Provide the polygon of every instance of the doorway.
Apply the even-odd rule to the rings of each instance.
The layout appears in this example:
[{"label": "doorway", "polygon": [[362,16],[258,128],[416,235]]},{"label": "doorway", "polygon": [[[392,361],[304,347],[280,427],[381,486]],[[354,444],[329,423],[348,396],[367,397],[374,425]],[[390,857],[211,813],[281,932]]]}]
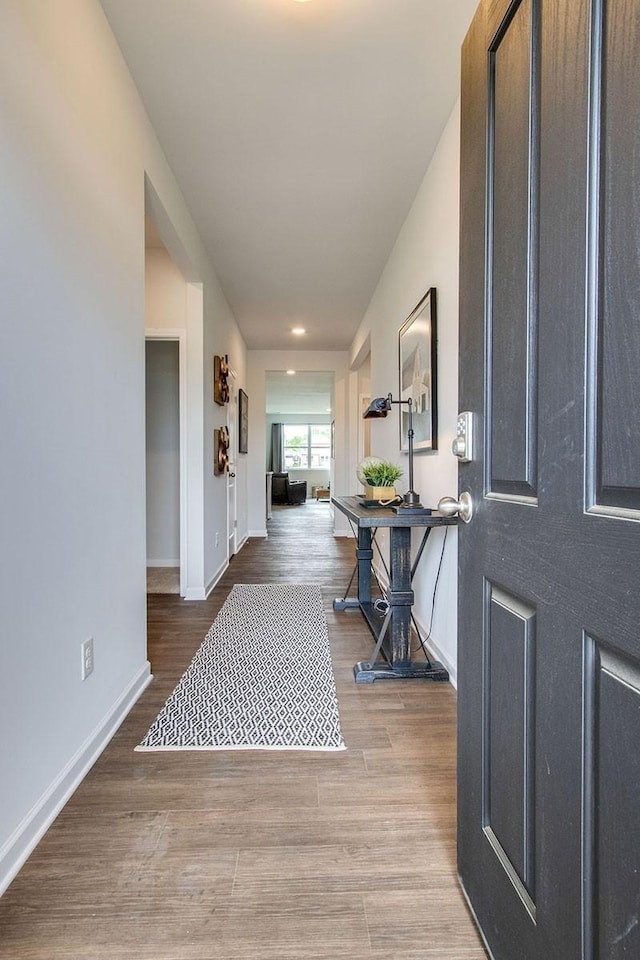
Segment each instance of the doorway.
[{"label": "doorway", "polygon": [[146,338],[145,347],[146,413],[146,527],[148,592],[184,594],[181,506],[182,471],[181,385],[180,340],[172,338]]},{"label": "doorway", "polygon": [[237,490],[236,481],[237,477],[238,433],[237,429],[238,419],[238,396],[236,384],[236,374],[232,370],[230,378],[229,401],[227,405],[227,426],[229,437],[227,482],[227,533],[228,555],[229,561],[238,552],[237,533]]}]

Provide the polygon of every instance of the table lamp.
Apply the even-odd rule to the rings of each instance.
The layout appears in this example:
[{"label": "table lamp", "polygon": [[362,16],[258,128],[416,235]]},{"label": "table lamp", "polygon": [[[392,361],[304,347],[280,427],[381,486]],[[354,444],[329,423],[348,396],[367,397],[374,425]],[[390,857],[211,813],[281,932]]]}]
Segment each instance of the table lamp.
[{"label": "table lamp", "polygon": [[431,510],[422,506],[419,495],[413,488],[413,458],[414,454],[413,447],[414,432],[413,427],[413,402],[411,398],[404,400],[393,400],[391,392],[385,397],[373,399],[363,416],[364,419],[375,418],[386,418],[393,404],[401,405],[405,403],[408,407],[408,433],[409,481],[409,490],[405,493],[401,504],[393,508],[395,512],[400,514],[421,513],[430,513]]}]

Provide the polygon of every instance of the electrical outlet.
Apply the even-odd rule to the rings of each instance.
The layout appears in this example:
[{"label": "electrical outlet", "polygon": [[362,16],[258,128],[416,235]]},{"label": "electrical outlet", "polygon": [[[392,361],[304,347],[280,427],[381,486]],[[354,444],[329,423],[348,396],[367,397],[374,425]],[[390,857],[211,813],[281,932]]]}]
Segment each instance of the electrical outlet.
[{"label": "electrical outlet", "polygon": [[82,680],[86,680],[89,675],[93,672],[94,666],[94,646],[93,637],[90,637],[81,644],[81,672]]}]

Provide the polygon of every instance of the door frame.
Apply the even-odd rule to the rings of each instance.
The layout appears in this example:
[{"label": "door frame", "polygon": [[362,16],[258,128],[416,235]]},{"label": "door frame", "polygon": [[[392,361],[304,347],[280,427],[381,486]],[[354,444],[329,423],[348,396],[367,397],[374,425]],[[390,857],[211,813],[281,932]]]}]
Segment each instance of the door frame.
[{"label": "door frame", "polygon": [[186,330],[149,328],[145,330],[145,342],[169,341],[178,343],[179,389],[179,523],[180,531],[179,535],[180,551],[179,565],[180,573],[180,597],[185,597],[187,580],[186,575],[186,563],[188,555],[187,528],[187,492],[189,488],[188,479],[187,434],[187,339]]},{"label": "door frame", "polygon": [[227,427],[230,439],[229,454],[229,469],[226,474],[227,482],[227,560],[231,559],[238,551],[237,535],[238,455],[239,440],[238,435],[238,388],[236,384],[237,374],[235,370],[230,369],[229,400],[227,406]]}]

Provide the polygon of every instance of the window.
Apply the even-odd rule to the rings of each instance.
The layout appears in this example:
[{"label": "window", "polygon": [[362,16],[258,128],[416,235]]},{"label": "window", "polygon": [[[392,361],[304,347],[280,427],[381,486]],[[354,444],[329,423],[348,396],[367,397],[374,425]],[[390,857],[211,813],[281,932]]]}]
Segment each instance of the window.
[{"label": "window", "polygon": [[318,468],[328,469],[330,465],[331,443],[331,428],[329,424],[284,424],[284,470]]}]

